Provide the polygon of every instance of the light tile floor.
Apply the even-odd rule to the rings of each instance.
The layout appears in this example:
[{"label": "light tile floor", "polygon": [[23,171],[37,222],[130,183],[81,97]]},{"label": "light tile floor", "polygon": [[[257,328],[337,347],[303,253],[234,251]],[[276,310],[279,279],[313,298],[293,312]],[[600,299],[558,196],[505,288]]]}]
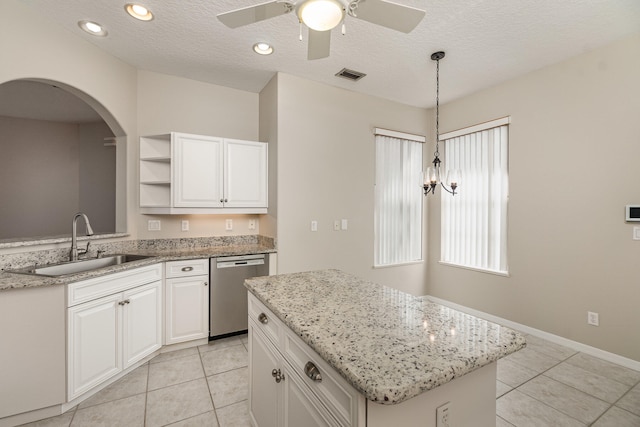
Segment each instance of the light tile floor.
[{"label": "light tile floor", "polygon": [[[134,426],[249,427],[247,403],[248,390],[247,339],[245,335],[212,342],[208,345],[161,354],[142,366],[61,416],[51,418],[27,425],[42,427],[111,426]],[[640,372],[625,368],[532,336],[527,336],[528,347],[499,361],[497,377],[497,406],[496,427],[548,427],[579,426],[610,427],[640,427]]]}]

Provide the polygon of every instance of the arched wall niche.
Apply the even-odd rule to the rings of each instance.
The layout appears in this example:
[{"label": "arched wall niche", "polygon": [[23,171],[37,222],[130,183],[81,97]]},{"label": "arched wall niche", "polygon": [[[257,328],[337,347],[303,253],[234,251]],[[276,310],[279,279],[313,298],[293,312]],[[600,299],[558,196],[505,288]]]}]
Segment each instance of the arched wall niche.
[{"label": "arched wall niche", "polygon": [[[76,87],[63,82],[40,78],[21,78],[0,83],[0,150],[5,153],[0,159],[0,198],[5,206],[0,208],[0,246],[4,242],[27,242],[70,236],[73,216],[78,210],[87,213],[96,234],[106,236],[126,232],[126,175],[127,165],[126,132],[114,115],[97,99]],[[85,232],[80,225],[79,234]]]}]

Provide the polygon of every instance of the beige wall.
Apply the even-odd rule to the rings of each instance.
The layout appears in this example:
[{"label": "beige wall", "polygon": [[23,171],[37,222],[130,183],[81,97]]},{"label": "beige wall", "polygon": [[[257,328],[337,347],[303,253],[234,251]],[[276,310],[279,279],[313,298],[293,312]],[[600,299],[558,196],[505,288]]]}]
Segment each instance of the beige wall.
[{"label": "beige wall", "polygon": [[261,235],[272,237],[277,237],[277,211],[278,213],[277,199],[278,143],[278,130],[279,122],[277,96],[278,98],[278,79],[276,74],[271,80],[263,89],[260,93],[259,102],[259,126],[260,140],[265,141],[269,143],[268,151],[269,173],[268,182],[269,202],[268,214],[261,217],[260,224]]},{"label": "beige wall", "polygon": [[[632,241],[632,225],[624,222],[624,205],[640,202],[640,167],[636,164],[640,156],[640,78],[640,34],[608,46],[532,73],[448,104],[441,108],[441,130],[447,131],[509,115],[513,118],[510,126],[509,263],[510,278],[438,265],[440,236],[433,231],[430,241],[429,294],[636,360],[640,360],[640,339],[637,331],[640,296],[640,241]],[[439,204],[437,198],[430,201],[431,215],[430,230],[439,230]],[[600,327],[587,326],[587,311],[599,312]]]},{"label": "beige wall", "polygon": [[[277,224],[278,238],[278,273],[327,268],[337,268],[415,294],[426,294],[424,263],[391,268],[373,269],[374,215],[374,170],[375,150],[373,128],[378,127],[425,135],[428,129],[427,111],[313,82],[279,72],[277,85],[278,130],[277,134],[278,166],[277,188],[278,206]],[[348,231],[333,231],[333,220],[348,219]],[[310,220],[318,220],[318,232],[310,232]]]},{"label": "beige wall", "polygon": [[[259,94],[162,74],[139,70],[138,75],[137,93],[138,99],[138,135],[154,135],[168,133],[173,131],[250,140],[259,140],[258,127]],[[248,230],[249,219],[258,219],[258,215],[147,215],[137,214],[135,224],[139,238],[194,237],[220,235],[244,235],[260,233],[259,223],[255,230]],[[158,231],[147,231],[147,220],[160,220],[162,229]],[[189,220],[190,230],[186,232],[181,232],[181,223],[184,219]],[[233,219],[233,231],[225,231],[225,219]],[[136,195],[133,210],[138,213],[138,186],[134,190]],[[135,159],[139,158],[137,139]],[[137,182],[138,176],[137,171],[132,180]]]},{"label": "beige wall", "polygon": [[[128,157],[129,161],[120,171],[119,181],[124,181],[127,176],[136,176],[133,159],[136,128],[136,69],[109,55],[77,36],[47,21],[17,0],[5,0],[0,3],[0,57],[2,61],[0,68],[0,83],[18,79],[32,79],[57,82],[58,86],[74,93],[89,103],[101,113],[115,134],[122,137],[120,152]],[[133,223],[132,212],[123,211],[119,223]],[[124,184],[116,197],[121,202],[126,199],[127,194]],[[132,193],[128,192],[130,207]]]}]

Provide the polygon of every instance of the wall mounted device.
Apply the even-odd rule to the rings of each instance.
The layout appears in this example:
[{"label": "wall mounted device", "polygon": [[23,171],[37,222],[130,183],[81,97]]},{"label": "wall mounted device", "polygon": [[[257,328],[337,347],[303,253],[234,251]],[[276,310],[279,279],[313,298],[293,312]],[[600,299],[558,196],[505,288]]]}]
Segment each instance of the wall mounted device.
[{"label": "wall mounted device", "polygon": [[640,222],[640,205],[626,205],[626,221],[629,222]]}]

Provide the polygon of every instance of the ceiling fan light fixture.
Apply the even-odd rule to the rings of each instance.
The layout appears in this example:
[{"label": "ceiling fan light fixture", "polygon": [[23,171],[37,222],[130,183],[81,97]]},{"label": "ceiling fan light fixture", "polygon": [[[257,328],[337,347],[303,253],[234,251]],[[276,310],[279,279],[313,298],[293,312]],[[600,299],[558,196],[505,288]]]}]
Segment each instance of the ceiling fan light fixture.
[{"label": "ceiling fan light fixture", "polygon": [[257,54],[264,55],[268,55],[272,54],[274,50],[272,46],[269,44],[265,42],[258,42],[253,45],[253,49]]},{"label": "ceiling fan light fixture", "polygon": [[135,4],[131,3],[125,5],[125,9],[128,14],[134,18],[144,21],[149,21],[153,20],[154,16],[150,10],[139,4]]},{"label": "ceiling fan light fixture", "polygon": [[91,35],[101,37],[105,37],[108,33],[104,27],[97,23],[92,21],[83,20],[78,22],[78,26],[83,30]]},{"label": "ceiling fan light fixture", "polygon": [[317,31],[327,31],[336,27],[344,19],[344,9],[341,3],[335,0],[308,0],[300,5],[298,12],[299,19],[310,28]]}]

